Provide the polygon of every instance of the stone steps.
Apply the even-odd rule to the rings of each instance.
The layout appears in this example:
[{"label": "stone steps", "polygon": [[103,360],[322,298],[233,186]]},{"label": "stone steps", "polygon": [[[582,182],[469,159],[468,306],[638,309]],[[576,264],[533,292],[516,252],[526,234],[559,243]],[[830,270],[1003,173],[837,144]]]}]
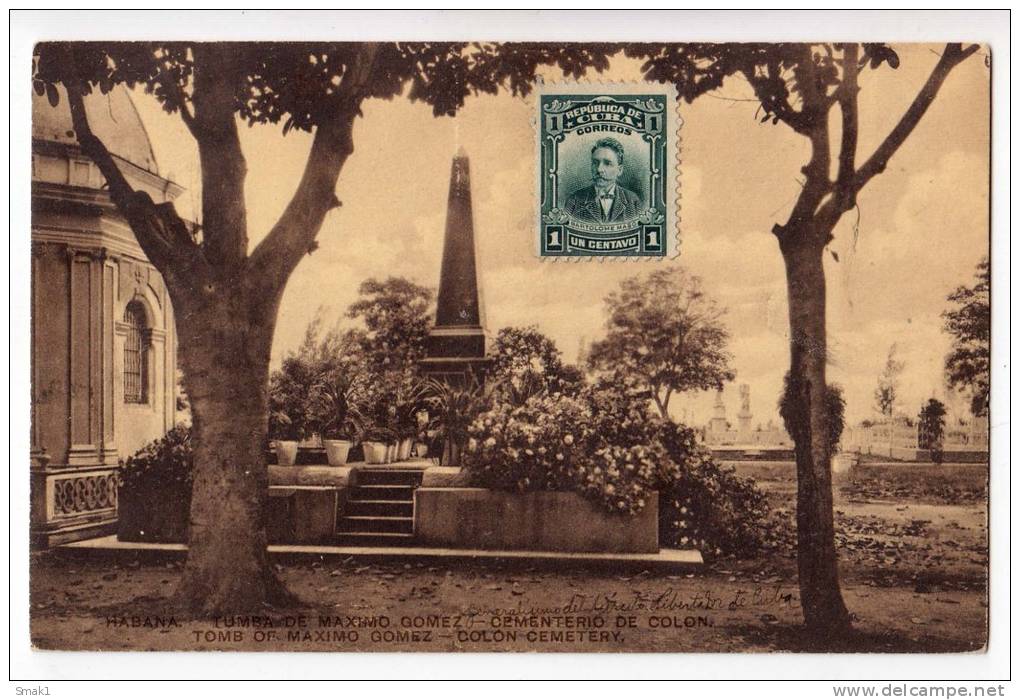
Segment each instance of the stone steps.
[{"label": "stone steps", "polygon": [[413,545],[414,537],[413,533],[373,532],[363,532],[354,531],[350,532],[343,532],[338,535],[338,541],[341,546],[372,547],[405,547]]},{"label": "stone steps", "polygon": [[412,485],[385,484],[387,485],[370,485],[364,486],[360,485],[350,488],[350,499],[361,501],[374,501],[405,502],[413,499],[413,494],[417,486]]},{"label": "stone steps", "polygon": [[358,470],[357,482],[359,486],[394,485],[419,486],[422,481],[424,469],[416,468],[390,467],[386,468],[362,468]]},{"label": "stone steps", "polygon": [[350,516],[396,516],[413,517],[413,500],[351,500],[347,502],[344,514]]},{"label": "stone steps", "polygon": [[368,546],[407,546],[414,540],[414,492],[422,483],[423,469],[399,468],[359,469],[357,476],[357,485],[351,488],[349,496],[337,521],[337,537],[341,544]]},{"label": "stone steps", "polygon": [[385,533],[400,533],[413,534],[414,517],[392,516],[357,516],[345,515],[339,525],[341,533],[352,532]]}]

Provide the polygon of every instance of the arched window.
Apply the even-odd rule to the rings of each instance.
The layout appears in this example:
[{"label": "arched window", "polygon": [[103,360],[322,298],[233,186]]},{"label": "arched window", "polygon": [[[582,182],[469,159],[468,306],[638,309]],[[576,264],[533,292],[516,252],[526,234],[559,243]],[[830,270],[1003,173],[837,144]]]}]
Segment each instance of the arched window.
[{"label": "arched window", "polygon": [[125,310],[123,320],[127,327],[124,350],[124,403],[147,403],[147,370],[148,364],[146,336],[146,313],[141,303],[135,301],[128,304]]}]

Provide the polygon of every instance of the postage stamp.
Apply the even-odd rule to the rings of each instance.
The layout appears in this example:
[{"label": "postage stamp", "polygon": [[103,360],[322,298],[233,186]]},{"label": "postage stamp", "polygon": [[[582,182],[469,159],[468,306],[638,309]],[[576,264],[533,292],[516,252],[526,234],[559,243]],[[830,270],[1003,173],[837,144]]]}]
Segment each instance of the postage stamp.
[{"label": "postage stamp", "polygon": [[[1009,466],[994,426],[1010,423],[991,335],[991,287],[1009,279],[997,246],[1007,241],[1006,197],[993,187],[992,48],[977,44],[613,43],[594,33],[595,43],[409,42],[389,23],[364,40],[185,41],[186,25],[161,42],[146,14],[137,41],[52,41],[67,34],[43,26],[12,60],[12,141],[32,147],[12,149],[11,280],[22,293],[11,319],[23,341],[12,366],[11,568],[26,579],[11,597],[11,647],[28,659],[11,674],[100,677],[74,650],[289,652],[262,660],[267,677],[304,678],[303,663],[343,677],[363,670],[364,656],[325,663],[319,653],[380,652],[385,673],[408,651],[424,675],[447,665],[419,653],[655,653],[643,669],[687,672],[694,664],[661,654],[771,653],[776,668],[795,652],[857,654],[832,668],[861,668],[860,656],[984,657],[1001,650],[1006,591],[1000,486]],[[139,678],[137,653],[103,671]],[[235,667],[219,659],[197,664],[210,679]],[[544,668],[598,679],[571,659]],[[87,29],[61,18],[84,37],[107,32],[105,14]],[[767,668],[730,659],[718,675]],[[237,20],[262,37],[267,23]],[[573,77],[533,85],[541,74]]]},{"label": "postage stamp", "polygon": [[680,120],[677,114],[675,93],[669,86],[585,83],[544,85],[538,92],[537,117],[539,218],[538,225],[538,254],[542,257],[605,258],[666,258],[678,255],[679,219],[676,202]]}]

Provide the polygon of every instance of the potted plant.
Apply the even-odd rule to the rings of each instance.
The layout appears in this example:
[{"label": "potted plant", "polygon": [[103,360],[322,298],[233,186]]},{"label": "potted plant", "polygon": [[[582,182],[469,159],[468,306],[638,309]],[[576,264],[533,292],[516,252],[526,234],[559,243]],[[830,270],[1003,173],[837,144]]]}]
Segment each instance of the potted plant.
[{"label": "potted plant", "polygon": [[364,420],[358,401],[361,389],[361,374],[355,370],[342,371],[336,368],[326,371],[316,384],[314,390],[320,414],[320,423],[322,427],[323,445],[330,466],[340,466],[345,464],[351,447],[361,433]]},{"label": "potted plant", "polygon": [[294,420],[284,411],[277,410],[270,413],[269,422],[269,434],[277,459],[278,464],[284,466],[292,466],[296,464],[298,451],[298,444],[303,435],[303,431],[298,422]]},{"label": "potted plant", "polygon": [[459,466],[461,453],[468,440],[468,429],[473,419],[484,410],[491,397],[484,384],[473,375],[469,375],[463,384],[453,384],[433,379],[429,379],[425,390],[429,416],[429,432],[443,444],[441,464],[445,466]]},{"label": "potted plant", "polygon": [[297,460],[299,442],[317,428],[312,403],[312,387],[315,374],[314,365],[305,357],[292,353],[284,358],[281,368],[272,373],[269,380],[269,437],[280,465],[294,465]]},{"label": "potted plant", "polygon": [[428,444],[421,440],[416,440],[414,443],[411,455],[419,459],[427,459],[429,455]]},{"label": "potted plant", "polygon": [[427,431],[423,428],[427,425],[428,419],[428,415],[427,411],[420,411],[418,415],[419,425],[419,429],[415,436],[412,449],[412,455],[420,459],[427,458],[429,453],[427,439]]},{"label": "potted plant", "polygon": [[409,459],[411,455],[413,444],[413,437],[402,437],[398,446],[398,453],[397,457],[398,461],[404,461]]},{"label": "potted plant", "polygon": [[421,433],[420,415],[426,399],[426,387],[417,380],[409,378],[399,386],[393,401],[394,412],[393,427],[398,439],[395,458],[400,461],[406,460],[410,458],[415,438]]},{"label": "potted plant", "polygon": [[389,403],[386,408],[384,427],[386,449],[385,454],[384,463],[388,464],[396,461],[399,437],[397,429],[397,413],[395,404]]},{"label": "potted plant", "polygon": [[346,464],[351,447],[354,445],[355,441],[337,438],[325,438],[322,440],[329,466],[342,466]]},{"label": "potted plant", "polygon": [[394,435],[392,431],[384,427],[375,426],[366,431],[362,444],[364,450],[365,460],[366,464],[382,464],[386,463],[389,451],[389,447],[392,442]]}]

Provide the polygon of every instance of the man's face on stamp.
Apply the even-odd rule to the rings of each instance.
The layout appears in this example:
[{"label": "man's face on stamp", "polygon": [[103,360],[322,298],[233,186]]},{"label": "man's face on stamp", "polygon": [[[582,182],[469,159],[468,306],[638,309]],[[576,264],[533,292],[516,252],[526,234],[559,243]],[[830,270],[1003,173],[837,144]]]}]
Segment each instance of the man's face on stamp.
[{"label": "man's face on stamp", "polygon": [[607,191],[615,185],[623,170],[623,165],[616,151],[609,146],[596,144],[592,149],[591,160],[592,177],[596,187],[601,193]]},{"label": "man's face on stamp", "polygon": [[623,173],[624,147],[616,138],[604,137],[596,140],[591,148],[591,166],[592,184],[571,193],[566,201],[566,211],[579,221],[593,224],[625,222],[639,216],[643,205],[642,197],[617,183]]}]

